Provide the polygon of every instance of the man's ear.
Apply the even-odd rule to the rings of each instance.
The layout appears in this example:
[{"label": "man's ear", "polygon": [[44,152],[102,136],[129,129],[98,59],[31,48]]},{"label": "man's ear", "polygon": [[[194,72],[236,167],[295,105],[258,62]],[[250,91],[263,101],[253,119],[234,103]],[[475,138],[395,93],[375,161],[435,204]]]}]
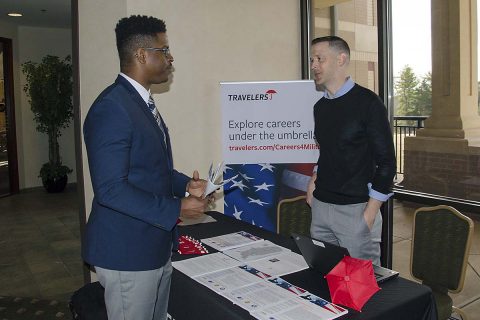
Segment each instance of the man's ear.
[{"label": "man's ear", "polygon": [[338,65],[341,66],[345,66],[348,62],[348,58],[346,53],[341,52],[338,56],[337,59]]},{"label": "man's ear", "polygon": [[143,64],[147,63],[146,62],[146,50],[143,48],[138,48],[135,52],[135,60],[140,63]]}]

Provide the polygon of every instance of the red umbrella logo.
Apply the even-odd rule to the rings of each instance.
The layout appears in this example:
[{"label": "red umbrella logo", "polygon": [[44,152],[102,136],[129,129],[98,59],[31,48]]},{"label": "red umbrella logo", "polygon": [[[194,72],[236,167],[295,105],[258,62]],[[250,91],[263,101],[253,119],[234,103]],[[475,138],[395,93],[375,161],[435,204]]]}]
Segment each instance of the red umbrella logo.
[{"label": "red umbrella logo", "polygon": [[278,93],[274,90],[272,89],[270,89],[266,91],[266,94],[269,95],[269,100],[272,100],[273,96],[273,94],[274,94]]},{"label": "red umbrella logo", "polygon": [[327,281],[332,301],[335,304],[340,304],[351,308],[360,311],[364,305],[376,292],[380,290],[376,281],[374,274],[372,263],[370,260],[359,259],[348,256],[345,256],[325,277]]}]

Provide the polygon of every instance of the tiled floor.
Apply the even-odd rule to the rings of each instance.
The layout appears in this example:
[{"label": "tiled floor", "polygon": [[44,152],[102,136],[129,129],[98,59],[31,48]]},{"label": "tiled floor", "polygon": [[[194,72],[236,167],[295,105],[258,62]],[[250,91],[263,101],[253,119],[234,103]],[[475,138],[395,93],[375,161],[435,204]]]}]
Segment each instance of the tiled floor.
[{"label": "tiled floor", "polygon": [[[78,198],[75,188],[69,188],[62,194],[49,194],[39,189],[0,199],[0,295],[54,299],[67,301],[73,292],[83,285],[83,266],[80,256],[80,235],[78,217]],[[466,312],[470,320],[480,318],[480,216],[476,215],[475,230],[463,292],[453,295],[454,304]],[[403,277],[411,279],[409,268],[413,212],[419,206],[412,203],[404,203],[396,201],[394,208],[394,224],[393,267],[400,272]]]},{"label": "tiled floor", "polygon": [[0,198],[0,295],[54,299],[67,302],[73,291],[83,285],[83,265],[80,255],[80,233],[78,215],[78,197],[75,188],[67,188],[66,192],[59,194],[47,194],[42,188],[12,196]]}]

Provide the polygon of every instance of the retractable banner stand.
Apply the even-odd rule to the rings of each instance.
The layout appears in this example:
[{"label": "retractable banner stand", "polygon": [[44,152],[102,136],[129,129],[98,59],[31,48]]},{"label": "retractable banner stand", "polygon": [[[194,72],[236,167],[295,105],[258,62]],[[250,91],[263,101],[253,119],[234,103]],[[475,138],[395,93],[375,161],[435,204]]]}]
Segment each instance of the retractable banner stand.
[{"label": "retractable banner stand", "polygon": [[225,202],[224,213],[271,231],[276,231],[276,212],[278,202],[282,199],[304,194],[319,152],[314,136],[313,106],[324,94],[317,91],[313,81],[278,81],[274,82],[229,82],[221,83],[221,94],[223,139],[224,179],[235,178],[224,186]]}]

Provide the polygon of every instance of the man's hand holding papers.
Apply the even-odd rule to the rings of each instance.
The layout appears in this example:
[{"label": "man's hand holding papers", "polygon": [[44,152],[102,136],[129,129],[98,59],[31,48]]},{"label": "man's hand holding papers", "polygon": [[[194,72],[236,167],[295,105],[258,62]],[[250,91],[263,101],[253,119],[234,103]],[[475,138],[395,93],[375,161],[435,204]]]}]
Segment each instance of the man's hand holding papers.
[{"label": "man's hand holding papers", "polygon": [[239,176],[237,175],[226,180],[220,180],[220,175],[223,174],[223,171],[225,167],[224,162],[222,162],[214,169],[213,170],[213,165],[212,163],[209,169],[209,171],[208,178],[205,190],[202,196],[204,198],[208,196],[224,185],[236,178]]}]

